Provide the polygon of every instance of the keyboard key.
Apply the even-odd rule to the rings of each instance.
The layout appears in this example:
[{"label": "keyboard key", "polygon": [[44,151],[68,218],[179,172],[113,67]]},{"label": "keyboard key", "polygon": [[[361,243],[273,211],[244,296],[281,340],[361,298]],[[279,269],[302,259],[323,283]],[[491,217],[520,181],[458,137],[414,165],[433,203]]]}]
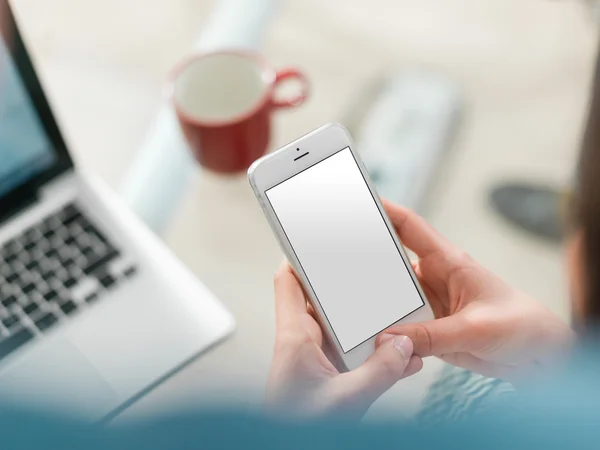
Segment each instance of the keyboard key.
[{"label": "keyboard key", "polygon": [[60,225],[60,221],[54,216],[47,217],[49,218],[44,219],[43,224],[45,228],[49,230],[54,229],[59,225]]},{"label": "keyboard key", "polygon": [[25,236],[21,235],[19,237],[15,238],[15,240],[18,246],[18,251],[22,251],[23,248],[26,242]]},{"label": "keyboard key", "polygon": [[66,226],[76,221],[82,217],[81,214],[77,213],[79,214],[74,215],[63,220],[63,225]]},{"label": "keyboard key", "polygon": [[60,280],[64,282],[69,276],[67,270],[61,267],[56,271],[56,277]]},{"label": "keyboard key", "polygon": [[61,224],[61,222],[56,215],[54,215],[49,218],[49,226],[55,229],[59,227]]},{"label": "keyboard key", "polygon": [[136,274],[137,272],[137,267],[133,266],[131,266],[124,270],[124,276],[128,278]]},{"label": "keyboard key", "polygon": [[108,239],[99,231],[92,225],[88,223],[89,224],[83,225],[83,231],[87,233],[93,235],[99,240],[104,243],[108,243]]},{"label": "keyboard key", "polygon": [[116,281],[115,278],[110,275],[106,274],[108,275],[104,275],[101,277],[99,279],[100,284],[106,288],[108,288],[112,286],[115,282]]},{"label": "keyboard key", "polygon": [[87,246],[82,249],[82,252],[85,257],[89,259],[91,259],[95,254],[94,250],[91,246]]},{"label": "keyboard key", "polygon": [[63,216],[62,221],[63,225],[68,225],[82,217],[81,213],[79,211],[73,210]]},{"label": "keyboard key", "polygon": [[62,247],[64,244],[64,242],[62,238],[56,235],[50,239],[49,242],[50,246],[55,249]]},{"label": "keyboard key", "polygon": [[55,290],[51,290],[45,294],[44,295],[45,300],[47,301],[51,301],[55,299],[56,299],[57,295],[58,295],[56,291]]},{"label": "keyboard key", "polygon": [[9,329],[19,322],[19,318],[16,316],[12,315],[2,320],[3,325],[8,329]]},{"label": "keyboard key", "polygon": [[92,293],[85,297],[85,301],[88,303],[92,303],[96,301],[98,298],[98,294],[96,293]]},{"label": "keyboard key", "polygon": [[37,271],[30,271],[29,273],[28,271],[29,279],[32,281],[37,282],[35,283],[41,282],[42,279],[40,273]]},{"label": "keyboard key", "polygon": [[103,243],[100,241],[95,239],[91,244],[93,249],[95,253],[99,254],[103,254],[107,252],[108,250],[107,246]]},{"label": "keyboard key", "polygon": [[39,264],[37,260],[33,260],[24,266],[29,271],[31,271],[39,267]]},{"label": "keyboard key", "polygon": [[97,258],[89,263],[84,269],[84,273],[88,275],[96,271],[101,268],[120,255],[118,251],[112,248],[110,251],[101,257]]},{"label": "keyboard key", "polygon": [[39,293],[43,295],[43,294],[47,293],[50,289],[49,285],[44,281],[40,279],[39,281],[38,279],[36,286],[38,294]]},{"label": "keyboard key", "polygon": [[72,256],[75,252],[75,250],[70,247],[66,246],[65,246],[59,249],[58,261],[59,260],[62,264],[66,260],[72,257]]},{"label": "keyboard key", "polygon": [[17,300],[15,296],[13,295],[11,295],[2,300],[2,304],[7,308],[12,306],[17,303]]},{"label": "keyboard key", "polygon": [[61,280],[57,278],[53,278],[55,279],[50,280],[49,285],[53,290],[57,291],[57,292],[63,288],[63,286]]},{"label": "keyboard key", "polygon": [[68,289],[72,287],[76,284],[77,284],[77,280],[75,278],[71,277],[70,277],[63,281],[64,286]]},{"label": "keyboard key", "polygon": [[55,234],[55,230],[51,229],[50,229],[43,233],[43,237],[46,239],[50,239]]},{"label": "keyboard key", "polygon": [[90,243],[93,235],[91,233],[83,232],[85,233],[80,233],[76,238],[76,239],[80,246],[81,245],[85,245]]},{"label": "keyboard key", "polygon": [[27,240],[30,241],[36,241],[39,237],[39,231],[35,228],[28,228],[30,229],[26,230],[24,234]]},{"label": "keyboard key", "polygon": [[75,262],[76,266],[81,267],[86,267],[90,264],[86,257],[82,256],[84,255],[80,255],[75,258]]},{"label": "keyboard key", "polygon": [[20,285],[21,287],[25,286],[34,280],[33,272],[28,271],[24,269],[20,274],[20,279],[16,284]]},{"label": "keyboard key", "polygon": [[24,266],[31,261],[31,258],[30,253],[26,252],[23,252],[18,254],[18,261],[20,261]]},{"label": "keyboard key", "polygon": [[65,239],[69,236],[69,232],[67,228],[63,226],[63,227],[58,228],[56,231],[56,235],[60,237],[60,239],[64,242]]},{"label": "keyboard key", "polygon": [[10,284],[3,284],[0,288],[0,298],[2,298],[12,294],[15,292],[15,286]]},{"label": "keyboard key", "polygon": [[11,353],[26,343],[34,337],[34,335],[29,329],[24,328],[16,333],[6,338],[2,341],[0,341],[0,358],[3,358]]},{"label": "keyboard key", "polygon": [[49,250],[45,254],[47,258],[51,260],[56,257],[58,257],[58,251],[54,248],[53,248]]},{"label": "keyboard key", "polygon": [[77,306],[73,301],[69,300],[69,301],[61,305],[60,307],[65,314],[69,315],[76,311],[77,307]]},{"label": "keyboard key", "polygon": [[29,252],[30,251],[32,250],[36,247],[36,243],[34,242],[28,242],[24,245],[24,249]]},{"label": "keyboard key", "polygon": [[24,313],[28,315],[30,315],[39,310],[39,305],[36,303],[31,303],[26,306],[22,308]]},{"label": "keyboard key", "polygon": [[55,278],[55,272],[52,270],[47,270],[42,273],[42,279],[46,281],[48,281]]},{"label": "keyboard key", "polygon": [[48,313],[36,321],[35,320],[35,325],[42,331],[46,330],[47,329],[57,322],[57,318],[54,314],[50,313]]},{"label": "keyboard key", "polygon": [[6,281],[9,283],[13,283],[18,280],[19,276],[18,273],[14,272],[12,273],[6,277]]},{"label": "keyboard key", "polygon": [[22,287],[22,289],[23,293],[28,294],[29,294],[36,289],[36,286],[32,283],[30,283]]},{"label": "keyboard key", "polygon": [[76,236],[84,231],[83,230],[81,223],[81,219],[71,224],[68,227],[69,232],[71,236]]},{"label": "keyboard key", "polygon": [[11,240],[4,245],[2,251],[7,254],[7,255],[15,252],[18,250],[18,246],[15,240]]},{"label": "keyboard key", "polygon": [[80,215],[78,208],[72,203],[65,205],[60,212],[59,215],[62,219],[76,215]]},{"label": "keyboard key", "polygon": [[82,272],[81,268],[75,265],[73,265],[68,268],[68,270],[71,278],[78,280],[84,277],[83,270]]}]

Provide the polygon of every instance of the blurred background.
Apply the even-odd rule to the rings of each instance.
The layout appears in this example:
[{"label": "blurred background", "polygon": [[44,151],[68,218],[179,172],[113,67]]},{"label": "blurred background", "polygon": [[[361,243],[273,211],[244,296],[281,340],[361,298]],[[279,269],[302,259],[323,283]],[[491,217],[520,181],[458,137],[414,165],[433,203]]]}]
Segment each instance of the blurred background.
[{"label": "blurred background", "polygon": [[[304,71],[311,83],[311,97],[303,107],[277,115],[270,148],[275,148],[324,123],[351,117],[363,91],[394,68],[424,68],[450,81],[460,96],[460,117],[434,173],[427,180],[427,197],[418,208],[442,233],[503,278],[568,318],[568,290],[562,274],[562,251],[560,245],[523,231],[502,218],[489,202],[490,189],[509,181],[536,183],[566,189],[571,184],[597,46],[597,16],[592,4],[580,1],[522,0],[368,0],[283,0],[275,3],[261,34],[261,50],[275,67],[295,66]],[[119,190],[128,176],[165,97],[165,84],[171,68],[192,50],[215,9],[228,0],[18,0],[12,3],[66,136],[79,163]],[[195,169],[193,179],[183,192],[162,234],[170,247],[233,312],[239,325],[233,338],[180,373],[135,405],[127,414],[144,414],[226,395],[235,402],[259,403],[264,389],[274,335],[272,275],[282,256],[244,176],[219,176]],[[390,407],[400,414],[408,414],[418,405],[442,365],[431,359],[422,374],[400,383],[373,408],[373,415]]]}]

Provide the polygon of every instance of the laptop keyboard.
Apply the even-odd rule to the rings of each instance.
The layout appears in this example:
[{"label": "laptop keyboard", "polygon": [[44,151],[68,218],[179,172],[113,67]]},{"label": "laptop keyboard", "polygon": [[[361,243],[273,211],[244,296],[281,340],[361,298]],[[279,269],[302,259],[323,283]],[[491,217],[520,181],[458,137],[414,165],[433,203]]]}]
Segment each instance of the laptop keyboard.
[{"label": "laptop keyboard", "polygon": [[68,205],[41,221],[6,243],[0,249],[0,358],[4,357],[37,336],[45,334],[59,323],[101,299],[105,293],[136,274],[137,267],[122,257],[121,253],[82,213],[73,203]]}]

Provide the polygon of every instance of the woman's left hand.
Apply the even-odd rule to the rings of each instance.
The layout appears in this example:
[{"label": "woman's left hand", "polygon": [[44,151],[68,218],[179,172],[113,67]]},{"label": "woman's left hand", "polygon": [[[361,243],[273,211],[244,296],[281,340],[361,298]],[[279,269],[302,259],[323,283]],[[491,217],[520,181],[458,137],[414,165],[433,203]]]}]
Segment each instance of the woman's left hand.
[{"label": "woman's left hand", "polygon": [[375,400],[402,378],[415,374],[422,368],[422,360],[413,354],[412,340],[404,336],[384,335],[375,353],[360,367],[347,373],[340,373],[326,354],[322,331],[315,319],[299,284],[288,263],[284,261],[275,276],[275,292],[277,331],[273,358],[270,372],[267,399],[269,406],[285,411],[302,414],[341,414],[361,417]]}]

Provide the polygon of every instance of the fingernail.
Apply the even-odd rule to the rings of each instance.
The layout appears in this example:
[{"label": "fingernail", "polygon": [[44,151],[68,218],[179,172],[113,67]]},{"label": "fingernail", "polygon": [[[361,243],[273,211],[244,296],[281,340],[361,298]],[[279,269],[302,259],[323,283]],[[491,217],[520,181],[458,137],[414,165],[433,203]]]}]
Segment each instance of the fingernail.
[{"label": "fingernail", "polygon": [[382,344],[386,342],[395,337],[395,335],[387,333],[385,333],[381,335],[380,340],[380,344]]},{"label": "fingernail", "polygon": [[410,338],[406,336],[396,336],[393,343],[394,347],[402,354],[406,362],[408,363],[408,361],[412,355],[413,351],[413,344]]}]

